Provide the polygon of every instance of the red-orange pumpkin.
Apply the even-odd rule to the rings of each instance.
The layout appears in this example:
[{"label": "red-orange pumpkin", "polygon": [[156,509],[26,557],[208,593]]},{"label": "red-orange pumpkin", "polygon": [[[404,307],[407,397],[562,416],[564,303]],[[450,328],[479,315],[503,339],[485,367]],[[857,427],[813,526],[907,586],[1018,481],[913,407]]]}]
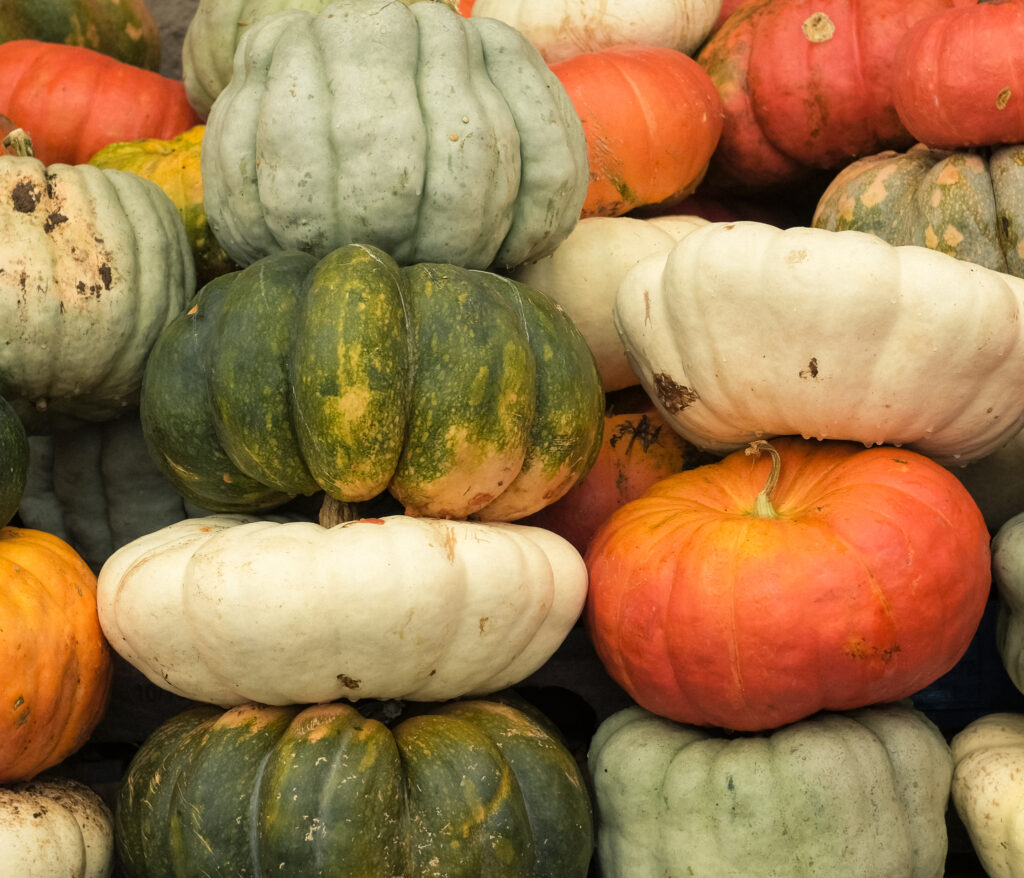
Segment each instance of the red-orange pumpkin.
[{"label": "red-orange pumpkin", "polygon": [[894,102],[901,121],[915,138],[932,147],[955,149],[1024,141],[1024,5],[1018,0],[989,0],[978,5],[947,10],[918,22],[901,42],[894,67]]},{"label": "red-orange pumpkin", "polygon": [[112,672],[112,654],[99,626],[96,604],[96,577],[80,556],[62,539],[39,530],[7,527],[0,529],[0,690],[4,699],[0,720],[0,783],[27,780],[64,759],[83,745],[102,716],[108,701]]},{"label": "red-orange pumpkin", "polygon": [[188,103],[182,82],[117,60],[100,52],[82,47],[31,40],[16,40],[0,44],[0,111],[31,134],[36,157],[47,165],[55,163],[83,164],[104,145],[142,138],[171,138],[201,121]]},{"label": "red-orange pumpkin", "polygon": [[641,706],[676,721],[741,730],[771,729],[823,710],[843,710],[909,697],[949,670],[963,655],[980,622],[990,586],[989,535],[980,511],[956,477],[927,457],[891,447],[786,438],[763,444],[771,454],[733,453],[721,461],[668,477],[612,515],[593,538],[587,556],[590,581],[586,619],[596,651],[609,672]]},{"label": "red-orange pumpkin", "polygon": [[618,46],[576,56],[550,66],[564,86],[582,122],[588,146],[590,181],[581,216],[618,216],[642,205],[673,204],[688,196],[702,180],[722,130],[721,103],[713,82],[694,60],[676,49],[648,46]]}]

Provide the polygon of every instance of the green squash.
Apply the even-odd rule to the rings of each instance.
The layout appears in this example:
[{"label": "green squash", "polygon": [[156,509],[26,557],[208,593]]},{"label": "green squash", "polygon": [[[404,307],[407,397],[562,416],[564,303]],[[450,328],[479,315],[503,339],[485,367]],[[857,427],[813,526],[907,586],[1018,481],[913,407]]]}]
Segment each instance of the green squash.
[{"label": "green squash", "polygon": [[145,370],[140,409],[145,438],[158,463],[185,497],[213,511],[258,511],[278,505],[288,497],[322,490],[341,502],[366,501],[388,490],[410,513],[438,517],[513,521],[552,503],[588,472],[600,446],[604,404],[597,367],[587,344],[565,312],[536,290],[494,274],[442,264],[418,264],[401,268],[387,254],[370,246],[347,245],[319,260],[296,250],[275,255],[209,283],[158,339]]},{"label": "green squash", "polygon": [[296,249],[321,257],[345,243],[367,243],[386,251],[402,265],[433,261],[481,269],[515,266],[550,253],[576,225],[589,183],[587,148],[582,124],[564,88],[523,34],[493,18],[464,18],[445,3],[390,0],[338,0],[316,15],[303,9],[283,10],[254,20],[238,43],[233,76],[209,110],[201,162],[205,204],[211,229],[229,254],[241,267],[281,250]]},{"label": "green squash", "polygon": [[338,702],[302,707],[271,707],[247,704],[226,711],[200,706],[169,719],[145,742],[128,767],[115,807],[115,835],[120,864],[127,878],[236,878],[261,874],[287,876],[416,876],[442,878],[583,878],[587,873],[593,838],[591,807],[585,782],[571,754],[543,721],[498,700],[436,704],[408,714],[398,702],[379,703],[374,713]]},{"label": "green squash", "polygon": [[28,39],[79,46],[95,50],[129,64],[155,71],[159,70],[161,57],[161,41],[158,25],[145,0],[0,0],[0,42]]},{"label": "green squash", "polygon": [[1024,170],[1024,145],[1017,144],[987,150],[950,152],[918,144],[905,153],[887,151],[855,161],[839,172],[819,199],[812,221],[813,226],[833,230],[853,229],[871,233],[894,245],[921,245],[998,271],[1024,277]]},{"label": "green squash", "polygon": [[646,878],[656,876],[728,876],[732,878],[853,878],[942,878],[948,845],[945,813],[951,789],[952,757],[944,737],[927,717],[905,704],[892,704],[842,713],[825,712],[766,733],[739,735],[674,723],[633,706],[610,716],[596,730],[588,755],[598,821],[598,861],[603,878]]},{"label": "green squash", "polygon": [[0,527],[6,526],[17,511],[26,486],[29,466],[29,447],[27,435],[20,419],[10,404],[0,396]]}]

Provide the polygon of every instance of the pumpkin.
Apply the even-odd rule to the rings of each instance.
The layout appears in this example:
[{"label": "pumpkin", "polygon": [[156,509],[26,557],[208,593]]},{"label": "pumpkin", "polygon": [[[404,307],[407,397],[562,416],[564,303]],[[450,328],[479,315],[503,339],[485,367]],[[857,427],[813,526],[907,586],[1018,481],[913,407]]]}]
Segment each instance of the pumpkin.
[{"label": "pumpkin", "polygon": [[904,153],[889,151],[859,159],[840,171],[821,196],[811,221],[814,226],[833,230],[854,229],[872,233],[894,245],[912,244],[926,247],[1000,271],[1024,277],[1024,255],[1018,250],[1024,237],[1024,215],[1019,208],[1024,191],[1024,145],[1018,144],[980,151],[932,150],[919,143]]},{"label": "pumpkin", "polygon": [[556,64],[577,56],[625,44],[663,48],[689,55],[699,48],[710,31],[719,10],[721,0],[609,0],[594,5],[564,0],[477,0],[464,14],[499,19],[514,27],[526,36],[549,64]]},{"label": "pumpkin", "polygon": [[955,734],[950,743],[954,767],[951,792],[952,803],[968,834],[971,846],[989,878],[1018,878],[1024,856],[1019,827],[1024,807],[1024,787],[1020,784],[1024,765],[1024,716],[1017,713],[999,712],[981,715]]},{"label": "pumpkin", "polygon": [[1024,100],[1019,87],[1024,71],[1018,47],[1024,35],[1024,8],[1015,0],[988,0],[945,11],[916,23],[899,44],[891,75],[894,101],[900,120],[916,139],[933,147],[954,149],[1024,142]]},{"label": "pumpkin", "polygon": [[1011,518],[1024,510],[1024,431],[1020,431],[1005,444],[990,454],[966,466],[951,466],[951,471],[967,488],[983,513],[990,532],[994,534]]},{"label": "pumpkin", "polygon": [[96,420],[112,419],[137,403],[146,355],[163,326],[182,309],[195,288],[194,265],[184,227],[172,202],[156,184],[130,173],[81,165],[47,165],[32,156],[23,132],[17,133],[23,156],[0,156],[0,220],[6,232],[0,240],[0,389],[32,432],[40,432],[62,416]]},{"label": "pumpkin", "polygon": [[896,114],[892,89],[891,65],[897,46],[912,25],[929,14],[976,0],[799,0],[751,0],[737,8],[703,46],[696,58],[720,91],[725,116],[720,141],[708,171],[708,182],[725,189],[746,189],[788,185],[808,178],[816,170],[836,170],[855,158],[888,149],[908,148],[914,141]]},{"label": "pumpkin", "polygon": [[46,532],[8,526],[0,530],[0,602],[0,667],[3,675],[2,688],[7,706],[0,721],[0,784],[31,779],[81,748],[101,718],[109,696],[112,671],[111,652],[99,626],[96,605],[96,578],[82,559],[67,543]]},{"label": "pumpkin", "polygon": [[820,710],[847,710],[910,696],[950,670],[962,656],[979,626],[990,586],[989,536],[981,513],[957,478],[927,457],[900,449],[785,437],[729,455],[721,461],[664,478],[611,515],[592,538],[586,557],[590,581],[586,620],[597,654],[610,674],[643,708],[676,721],[741,730],[760,730],[794,722]]},{"label": "pumpkin", "polygon": [[112,648],[156,685],[189,699],[228,706],[251,700],[269,704],[308,703],[343,698],[396,698],[425,701],[491,693],[528,677],[552,655],[577,620],[586,595],[587,578],[582,559],[567,541],[545,530],[516,524],[447,521],[398,515],[344,522],[328,529],[312,522],[278,522],[237,515],[185,519],[127,544],[109,558],[99,573],[99,619]]},{"label": "pumpkin", "polygon": [[611,411],[605,413],[602,443],[594,464],[586,476],[558,500],[520,521],[525,524],[547,528],[565,538],[581,553],[585,552],[595,531],[616,509],[641,495],[653,484],[662,478],[712,460],[678,435],[652,405],[651,410],[627,413]]},{"label": "pumpkin", "polygon": [[27,436],[21,421],[14,410],[4,398],[0,396],[0,528],[8,524],[17,511],[26,487],[29,468],[29,445]]},{"label": "pumpkin", "polygon": [[722,124],[721,103],[716,88],[702,68],[688,56],[672,48],[622,45],[576,55],[550,67],[566,90],[582,122],[588,148],[590,181],[581,216],[618,216],[644,205],[675,204],[694,191],[702,180],[721,133]]},{"label": "pumpkin", "polygon": [[258,20],[247,29],[235,57],[235,74],[210,109],[201,160],[206,210],[212,230],[229,255],[243,267],[273,252],[296,248],[320,257],[348,243],[367,243],[386,251],[400,263],[445,262],[473,268],[510,267],[549,253],[576,224],[587,190],[587,145],[580,121],[563,87],[524,36],[496,19],[465,19],[445,3],[368,0],[340,0],[316,16],[302,10],[283,11]]},{"label": "pumpkin", "polygon": [[209,228],[203,201],[203,190],[200,166],[200,155],[205,126],[197,125],[170,139],[163,140],[154,138],[108,144],[89,159],[89,163],[101,168],[114,168],[131,172],[157,183],[174,203],[184,223],[196,265],[197,284],[201,286],[213,278],[236,268]]},{"label": "pumpkin", "polygon": [[0,857],[8,874],[38,878],[107,878],[112,874],[114,862],[113,817],[109,807],[93,789],[81,782],[66,778],[46,777],[27,782],[0,787]]},{"label": "pumpkin", "polygon": [[181,82],[123,62],[92,49],[35,40],[17,40],[0,44],[0,111],[31,133],[37,157],[47,165],[55,163],[79,164],[87,162],[94,153],[107,144],[144,137],[170,137],[200,122],[188,104]]},{"label": "pumpkin", "polygon": [[85,47],[113,57],[122,62],[151,70],[159,70],[161,57],[161,45],[159,27],[145,0],[4,0],[0,20],[0,43],[21,39],[30,39]]},{"label": "pumpkin", "polygon": [[735,735],[673,723],[632,706],[612,715],[600,725],[591,742],[587,766],[593,779],[598,828],[598,861],[604,878],[635,878],[665,874],[765,878],[852,876],[859,878],[942,878],[948,844],[945,816],[952,773],[952,755],[941,733],[925,715],[904,704],[891,704],[842,713],[824,713],[759,735]]},{"label": "pumpkin", "polygon": [[653,257],[632,268],[620,285],[615,306],[616,325],[640,382],[679,432],[699,447],[721,454],[773,434],[909,446],[944,463],[961,464],[984,457],[1009,440],[1024,425],[1018,377],[1024,366],[1021,308],[1023,281],[920,247],[895,247],[868,233],[795,227],[784,230],[756,222],[715,223],[692,232],[665,256]]},{"label": "pumpkin", "polygon": [[245,704],[224,712],[204,706],[174,716],[153,733],[131,761],[117,800],[115,820],[117,850],[126,878],[189,878],[196,875],[311,875],[328,865],[333,874],[445,876],[455,878],[585,878],[593,842],[591,805],[581,771],[545,719],[499,701],[464,701],[412,710],[388,702],[376,710],[335,703],[292,709]]},{"label": "pumpkin", "polygon": [[613,320],[613,309],[619,286],[628,271],[647,256],[668,252],[675,243],[691,231],[708,223],[699,217],[685,216],[645,219],[621,216],[617,217],[589,217],[581,220],[563,242],[549,256],[520,266],[511,273],[511,277],[543,292],[564,308],[586,340],[595,357],[604,392],[612,392],[638,384],[639,379],[628,359]]},{"label": "pumpkin", "polygon": [[999,608],[996,631],[996,644],[1000,657],[1009,676],[1018,690],[1024,691],[1024,625],[1022,619],[1024,604],[1024,510],[1012,516],[998,529],[991,542],[993,580],[999,600]]},{"label": "pumpkin", "polygon": [[591,467],[600,443],[603,397],[593,356],[569,317],[542,293],[498,275],[440,264],[419,264],[402,269],[381,250],[350,244],[319,260],[300,252],[278,254],[209,283],[159,338],[146,365],[140,409],[145,439],[165,473],[187,499],[214,511],[257,511],[277,505],[290,496],[324,491],[344,503],[368,500],[387,490],[413,515],[512,520],[529,514],[563,495]]}]

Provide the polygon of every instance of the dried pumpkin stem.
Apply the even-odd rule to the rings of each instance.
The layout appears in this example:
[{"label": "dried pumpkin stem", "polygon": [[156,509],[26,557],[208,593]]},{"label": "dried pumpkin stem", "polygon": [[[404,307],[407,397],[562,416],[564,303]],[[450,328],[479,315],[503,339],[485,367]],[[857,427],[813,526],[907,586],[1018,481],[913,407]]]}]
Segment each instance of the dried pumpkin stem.
[{"label": "dried pumpkin stem", "polygon": [[27,132],[21,128],[15,128],[5,136],[1,144],[6,148],[13,149],[15,155],[23,157],[34,157],[35,154],[31,138]]},{"label": "dried pumpkin stem", "polygon": [[777,450],[766,440],[756,440],[747,446],[744,454],[758,456],[763,451],[767,451],[771,457],[771,469],[766,483],[757,497],[751,514],[757,517],[766,518],[780,518],[772,505],[771,497],[779,479],[781,468],[781,458]]}]

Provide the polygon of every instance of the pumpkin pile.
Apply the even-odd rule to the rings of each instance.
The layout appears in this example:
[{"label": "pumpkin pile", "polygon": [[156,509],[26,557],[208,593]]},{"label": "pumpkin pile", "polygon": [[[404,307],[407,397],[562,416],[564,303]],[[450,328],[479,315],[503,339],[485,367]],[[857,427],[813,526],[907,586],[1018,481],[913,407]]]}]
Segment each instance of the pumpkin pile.
[{"label": "pumpkin pile", "polygon": [[[793,878],[956,878],[960,859],[999,878],[1024,871],[1017,827],[1024,811],[1024,197],[1019,52],[1024,2],[1009,0],[192,0],[176,47],[144,0],[15,0],[0,18],[0,587],[0,864],[40,878],[185,878],[274,874],[438,878]],[[933,707],[963,677],[982,695],[998,676],[1008,698]]]}]

